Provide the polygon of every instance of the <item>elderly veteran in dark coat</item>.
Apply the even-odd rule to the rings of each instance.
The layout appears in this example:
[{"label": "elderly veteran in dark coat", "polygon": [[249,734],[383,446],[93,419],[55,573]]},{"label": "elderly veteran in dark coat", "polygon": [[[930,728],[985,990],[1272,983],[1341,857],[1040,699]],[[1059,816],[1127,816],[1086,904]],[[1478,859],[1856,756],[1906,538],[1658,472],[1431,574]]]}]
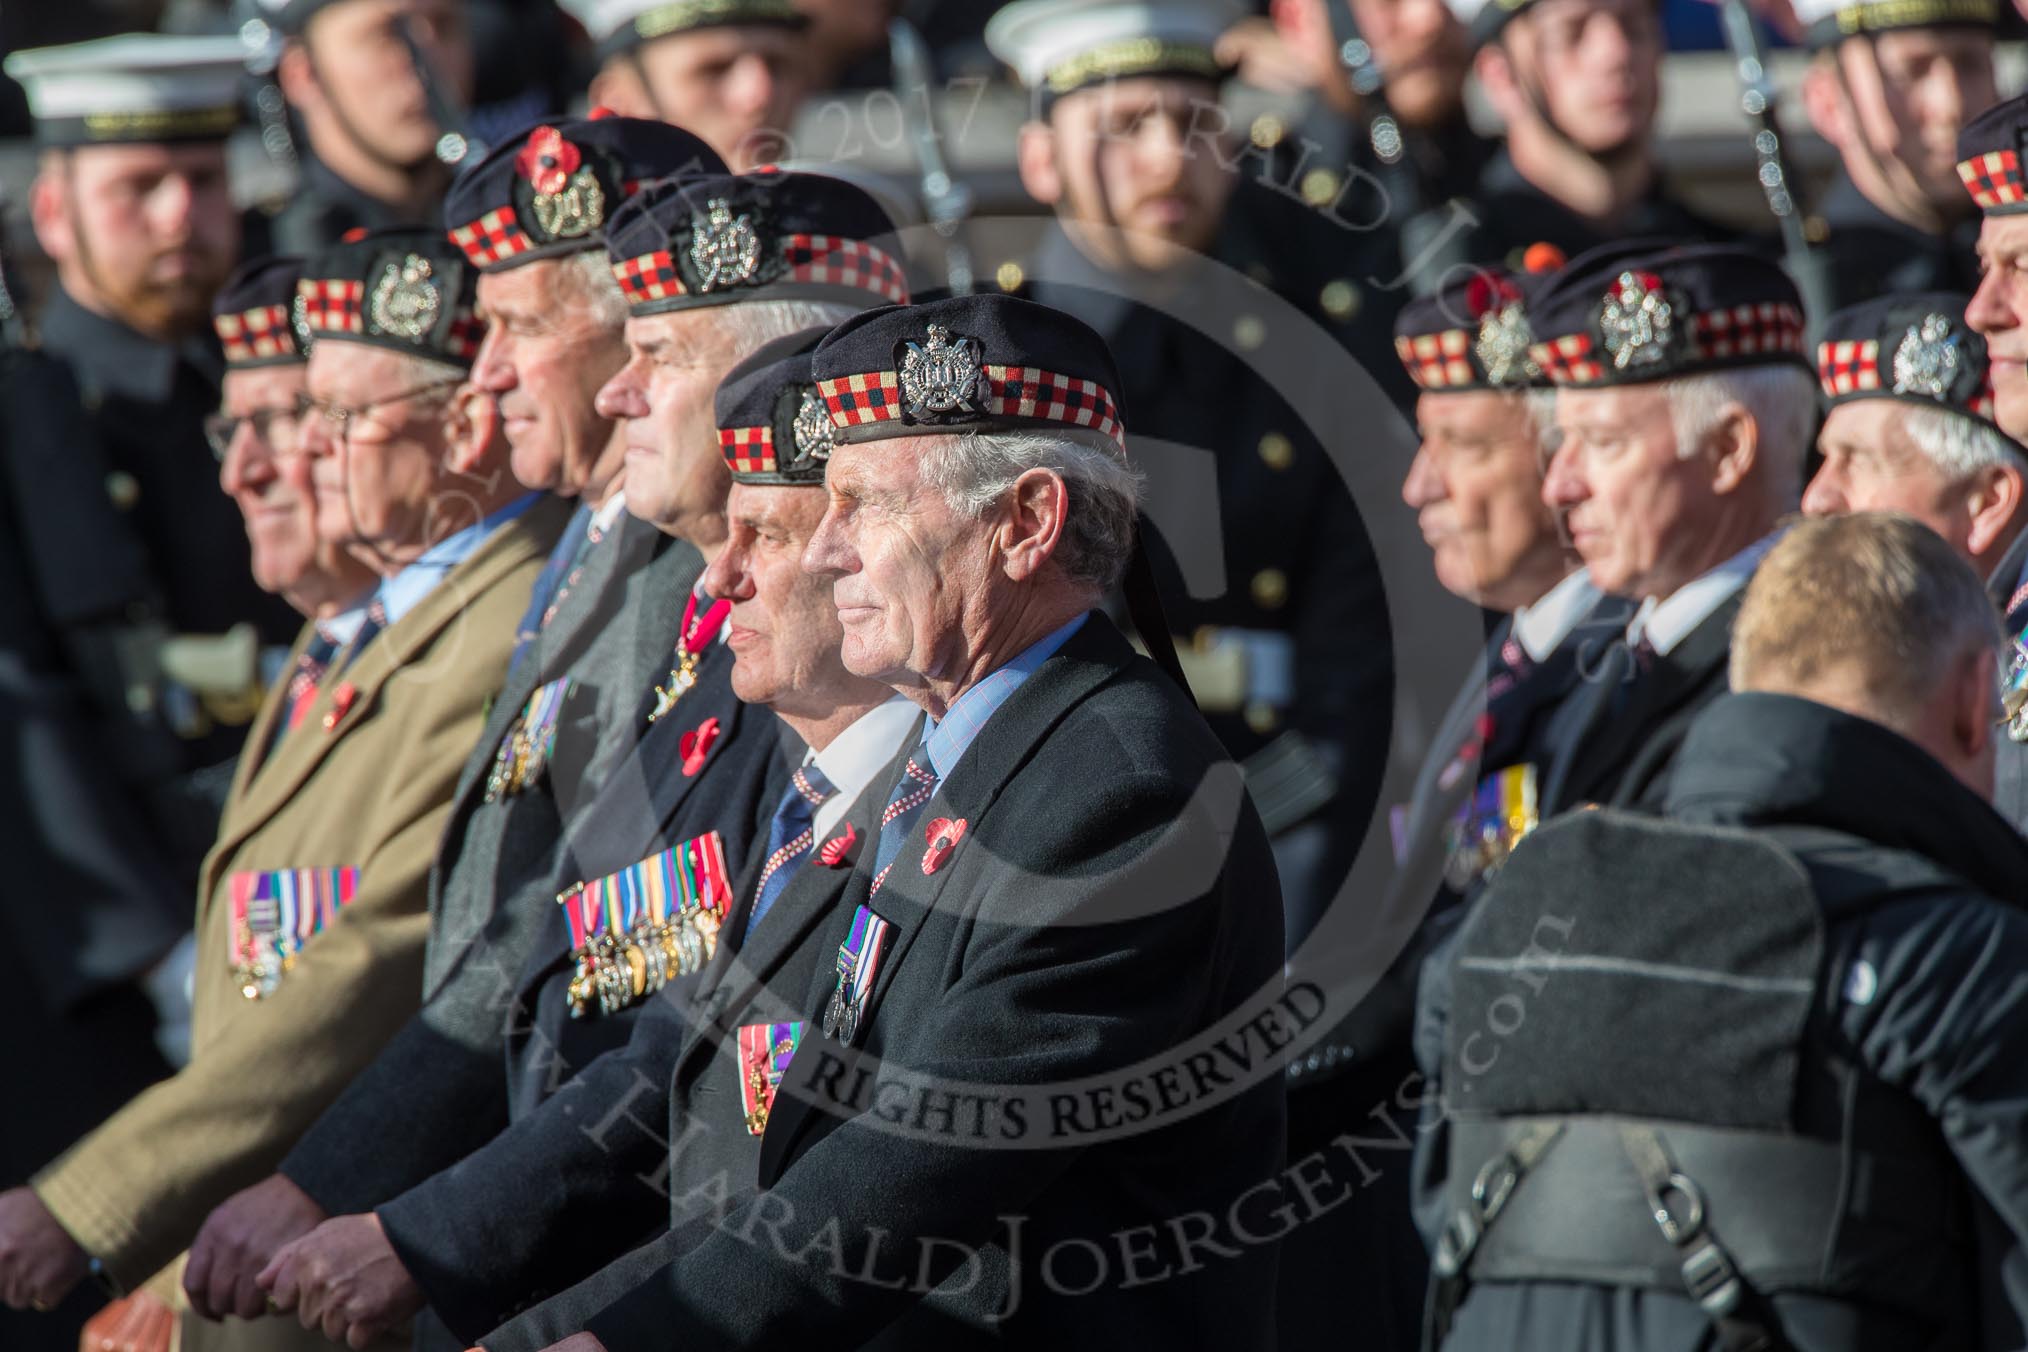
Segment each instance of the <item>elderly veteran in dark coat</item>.
[{"label": "elderly veteran in dark coat", "polygon": [[1555,385],[1558,442],[1543,489],[1598,588],[1638,605],[1620,640],[1582,666],[1583,688],[1559,708],[1546,733],[1552,750],[1539,793],[1543,818],[1587,801],[1652,806],[1659,801],[1672,755],[1697,710],[1723,692],[1730,625],[1745,583],[1798,498],[1815,412],[1815,371],[1804,355],[1803,311],[1795,286],[1774,264],[1739,248],[1648,240],[1602,247],[1567,264],[1533,301],[1533,357]]},{"label": "elderly veteran in dark coat", "polygon": [[2021,1347],[2028,1330],[2028,992],[2020,978],[2028,959],[2028,845],[1987,803],[1993,779],[1995,621],[1976,574],[1933,532],[1904,515],[1863,513],[1800,523],[1769,553],[1741,606],[1731,656],[1732,692],[1707,708],[1682,744],[1662,821],[1604,809],[1552,822],[1521,846],[1469,916],[1450,955],[1426,969],[1417,1053],[1431,1075],[1419,1158],[1429,1166],[1424,1231],[1436,1245],[1435,1345],[1447,1350],[1669,1352],[1760,1347],[1810,1352]]},{"label": "elderly veteran in dark coat", "polygon": [[288,1156],[283,1170],[238,1193],[211,1215],[194,1245],[184,1279],[195,1309],[210,1317],[263,1315],[267,1301],[253,1280],[278,1249],[332,1215],[368,1210],[488,1140],[508,1122],[503,1005],[522,967],[556,922],[554,896],[576,877],[559,879],[567,820],[585,806],[616,753],[601,754],[601,734],[632,718],[641,691],[661,672],[702,559],[693,547],[624,514],[625,425],[595,410],[596,391],[626,363],[626,302],[607,264],[603,227],[639,180],[718,163],[697,138],[660,123],[607,118],[541,124],[506,142],[461,178],[449,202],[451,238],[477,273],[476,296],[487,327],[473,364],[473,384],[498,407],[513,477],[524,487],[579,503],[524,603],[506,676],[459,777],[455,803],[430,869],[430,934],[423,974],[424,1006]]},{"label": "elderly veteran in dark coat", "polygon": [[[1997,426],[1991,363],[1984,340],[1965,323],[1965,297],[1937,293],[1888,297],[1835,313],[1826,320],[1817,358],[1827,413],[1817,441],[1823,462],[1804,494],[1803,507],[1812,516],[1883,510],[1904,511],[1934,530],[1987,581],[1988,595],[2003,612],[2020,609],[2013,596],[2028,547],[2028,449]],[[2007,660],[2004,692],[2009,722],[1997,754],[1994,806],[2019,828],[2028,821],[2028,661],[2017,638]]]},{"label": "elderly veteran in dark coat", "polygon": [[[817,349],[812,370],[841,437],[826,479],[831,504],[803,563],[833,581],[847,667],[896,688],[930,714],[926,734],[894,776],[878,831],[819,940],[836,954],[804,996],[805,1032],[766,1120],[753,1194],[691,1199],[690,1244],[594,1318],[571,1348],[750,1347],[810,1340],[946,1348],[995,1338],[1026,1346],[1262,1348],[1272,1344],[1273,1241],[1247,1243],[1242,1193],[1272,1191],[1282,1152],[1283,1092],[1275,1051],[1292,1036],[1278,999],[1281,945],[1271,852],[1237,774],[1180,689],[1094,609],[1129,563],[1136,487],[1123,458],[1111,360],[1097,337],[1068,315],[1001,295],[881,310],[841,325]],[[1207,1037],[1244,1051],[1233,1062],[1207,1060]]]}]

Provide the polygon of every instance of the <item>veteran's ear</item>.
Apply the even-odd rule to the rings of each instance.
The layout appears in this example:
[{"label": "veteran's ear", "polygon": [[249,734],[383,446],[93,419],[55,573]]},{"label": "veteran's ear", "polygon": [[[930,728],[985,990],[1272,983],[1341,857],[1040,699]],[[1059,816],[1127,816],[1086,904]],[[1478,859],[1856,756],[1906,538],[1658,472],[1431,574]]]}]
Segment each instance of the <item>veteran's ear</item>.
[{"label": "veteran's ear", "polygon": [[1069,508],[1069,491],[1062,475],[1052,470],[1036,468],[1025,471],[1003,495],[1005,515],[998,536],[1003,568],[1008,578],[1018,581],[1034,577],[1054,555],[1062,539]]},{"label": "veteran's ear", "polygon": [[447,467],[455,473],[477,475],[503,445],[504,425],[497,404],[491,395],[468,383],[459,386],[446,407],[444,429]]}]

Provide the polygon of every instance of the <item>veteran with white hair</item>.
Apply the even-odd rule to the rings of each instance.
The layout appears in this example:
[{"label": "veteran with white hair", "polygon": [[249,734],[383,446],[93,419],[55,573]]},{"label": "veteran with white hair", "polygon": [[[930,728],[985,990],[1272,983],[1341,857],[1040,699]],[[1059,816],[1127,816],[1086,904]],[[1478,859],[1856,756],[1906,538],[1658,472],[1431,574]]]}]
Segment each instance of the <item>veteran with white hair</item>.
[{"label": "veteran with white hair", "polygon": [[1557,389],[1557,445],[1543,491],[1600,590],[1639,603],[1623,639],[1580,661],[1586,686],[1559,710],[1541,801],[1543,817],[1586,801],[1651,806],[1661,795],[1676,748],[1696,711],[1725,690],[1731,623],[1742,589],[1774,538],[1778,521],[1796,506],[1815,410],[1815,385],[1804,354],[1802,304],[1794,286],[1775,264],[1731,246],[1670,247],[1652,240],[1599,248],[1569,263],[1531,306],[1532,354]]},{"label": "veteran with white hair", "polygon": [[[999,294],[874,311],[838,326],[813,353],[812,372],[840,439],[827,471],[828,509],[802,556],[805,568],[832,579],[846,668],[904,693],[928,714],[922,738],[890,773],[887,807],[819,941],[838,955],[804,1009],[809,1025],[780,1084],[760,1142],[758,1190],[705,1219],[702,1236],[561,1345],[575,1349],[740,1348],[805,1340],[942,1348],[988,1334],[1018,1346],[1262,1348],[1272,1343],[1273,1241],[1248,1242],[1231,1208],[1252,1187],[1270,1207],[1283,1130],[1282,1080],[1270,1045],[1292,1037],[1292,1016],[1275,1003],[1282,940],[1272,854],[1238,775],[1182,691],[1097,609],[1133,551],[1136,486],[1123,458],[1113,362],[1098,336],[1062,312]],[[1253,1057],[1251,1071],[1221,1060],[1201,1079],[1185,1070],[1201,1037],[1221,1025]],[[775,1242],[751,1244],[751,1223],[769,1226]],[[1230,1019],[1260,995],[1267,1013]]]}]

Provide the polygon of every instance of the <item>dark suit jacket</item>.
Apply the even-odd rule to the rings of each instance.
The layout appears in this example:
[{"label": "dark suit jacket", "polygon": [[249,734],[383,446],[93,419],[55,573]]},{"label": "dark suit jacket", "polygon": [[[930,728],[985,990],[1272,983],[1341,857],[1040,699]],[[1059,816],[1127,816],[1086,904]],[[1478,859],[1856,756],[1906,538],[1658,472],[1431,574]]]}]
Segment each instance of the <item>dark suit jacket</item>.
[{"label": "dark suit jacket", "polygon": [[[923,820],[965,819],[968,832],[941,867],[926,872],[924,832],[910,833],[874,906],[893,926],[853,1049],[806,1033],[761,1142],[758,1198],[729,1204],[706,1235],[588,1325],[614,1351],[840,1344],[940,1348],[989,1339],[1030,1347],[1267,1348],[1273,1337],[1274,1244],[1233,1243],[1222,1218],[1246,1189],[1273,1180],[1282,1162],[1283,1078],[1248,1025],[1225,1029],[1223,1056],[1190,1045],[1244,1007],[1278,997],[1282,946],[1272,855],[1235,770],[1181,692],[1096,614],[993,715],[927,806]],[[824,946],[841,944],[871,881],[863,864],[825,927]],[[1225,1238],[1223,1254],[1178,1241],[1205,1225]]]},{"label": "dark suit jacket", "polygon": [[[791,766],[784,758],[791,742],[798,760],[804,748],[766,709],[743,704],[731,690],[732,653],[716,643],[698,668],[698,682],[670,714],[649,725],[645,705],[631,727],[640,730],[640,740],[571,823],[566,848],[571,866],[558,888],[608,875],[713,829],[721,832],[729,867],[738,869],[756,835],[765,835],[767,817]],[[607,1052],[626,1045],[642,1004],[612,1015],[572,1019],[568,1013],[567,986],[574,967],[566,924],[552,896],[550,925],[530,950],[515,982],[505,1046],[509,1115],[516,1122],[530,1113],[565,1080]],[[716,718],[719,737],[700,772],[685,774],[680,746],[683,737]]]},{"label": "dark suit jacket", "polygon": [[[663,672],[699,562],[696,550],[628,517],[584,559],[584,573],[494,701],[487,727],[461,773],[457,799],[431,871],[431,934],[424,975],[424,1006],[283,1161],[282,1171],[333,1214],[357,1214],[393,1197],[491,1140],[510,1120],[502,1059],[509,998],[521,968],[538,946],[547,951],[557,938],[556,894],[581,877],[564,847],[564,823],[585,806],[584,771],[609,723],[632,716],[640,693]],[[550,772],[525,791],[487,804],[484,791],[497,749],[536,686],[568,674],[575,683],[558,725]]]},{"label": "dark suit jacket", "polygon": [[1620,635],[1578,654],[1581,688],[1559,708],[1545,731],[1553,753],[1540,798],[1543,819],[1586,802],[1659,811],[1676,750],[1699,711],[1728,690],[1731,629],[1745,594],[1742,587],[1644,673],[1636,670],[1631,650]]},{"label": "dark suit jacket", "polygon": [[[581,1272],[587,1259],[607,1265],[484,1336],[492,1352],[536,1352],[584,1327],[591,1317],[644,1281],[663,1262],[699,1242],[710,1221],[695,1204],[717,1196],[745,1198],[757,1191],[761,1140],[747,1132],[738,1076],[737,1031],[746,1024],[800,1020],[829,993],[837,948],[832,924],[855,867],[877,835],[879,817],[906,753],[871,783],[844,815],[857,840],[839,866],[805,863],[780,895],[750,942],[723,945],[687,1009],[662,1001],[642,1015],[627,1049],[600,1059],[582,1078],[616,1083],[629,1076],[643,1090],[622,1117],[602,1119],[594,1131],[558,1138],[577,1146],[575,1160],[553,1162],[571,1182],[556,1206],[530,1218],[503,1207],[499,1219],[542,1246],[527,1258],[536,1271],[519,1275],[504,1264],[487,1274],[486,1287],[503,1300],[518,1292],[549,1290],[556,1274]],[[638,1200],[645,1182],[666,1198],[664,1233],[632,1252],[623,1252],[598,1220]],[[730,929],[740,935],[757,886],[760,858],[757,851],[741,883],[742,905]],[[644,1084],[658,1075],[666,1093],[650,1097]],[[573,1099],[568,1087],[544,1112]],[[806,1037],[816,1038],[816,1025],[806,1020]],[[497,1265],[496,1245],[483,1256]]]},{"label": "dark suit jacket", "polygon": [[[664,1227],[667,1209],[661,1197],[621,1172],[616,1190],[588,1230],[570,1231],[567,1219],[544,1219],[570,1195],[572,1153],[585,1145],[586,1123],[630,1112],[644,1082],[659,1106],[697,977],[679,978],[655,999],[615,1014],[570,1019],[564,994],[573,965],[567,928],[553,895],[572,882],[600,877],[715,829],[721,834],[729,864],[736,869],[765,838],[765,821],[789,773],[780,723],[765,709],[743,705],[730,690],[731,653],[717,647],[699,669],[699,682],[669,715],[656,722],[574,823],[566,850],[576,872],[552,891],[543,928],[519,977],[503,1046],[509,1126],[377,1206],[389,1239],[446,1324],[466,1336],[494,1326],[537,1294],[536,1282],[553,1291],[601,1265],[607,1253],[560,1257],[552,1246],[570,1234],[572,1249],[589,1248],[595,1236],[621,1252]],[[717,717],[721,733],[700,771],[686,776],[677,747],[680,736]],[[622,1048],[650,1010],[675,1021],[648,1044],[644,1063],[620,1062],[602,1053]],[[593,1145],[591,1171],[609,1171],[613,1157]],[[657,1138],[664,1114],[652,1109]]]},{"label": "dark suit jacket", "polygon": [[[9,979],[0,986],[0,1019],[8,1030],[0,1056],[0,1074],[35,1111],[0,1111],[0,1187],[17,1185],[152,1082],[170,1073],[152,1041],[156,1011],[133,982],[189,929],[191,879],[180,876],[110,749],[125,733],[107,719],[65,648],[63,627],[82,617],[63,613],[66,590],[93,590],[103,577],[50,574],[50,561],[35,550],[34,521],[73,536],[72,546],[122,559],[119,539],[82,534],[86,526],[49,489],[44,468],[85,452],[88,433],[69,374],[58,362],[37,352],[0,350],[0,819],[7,823],[8,882],[0,888],[0,942],[9,956]],[[11,1319],[0,1316],[0,1345],[15,1346]],[[114,514],[101,486],[98,490],[95,513]],[[137,551],[130,561],[137,573],[145,566]],[[76,1320],[70,1320],[70,1346],[76,1346]]]}]

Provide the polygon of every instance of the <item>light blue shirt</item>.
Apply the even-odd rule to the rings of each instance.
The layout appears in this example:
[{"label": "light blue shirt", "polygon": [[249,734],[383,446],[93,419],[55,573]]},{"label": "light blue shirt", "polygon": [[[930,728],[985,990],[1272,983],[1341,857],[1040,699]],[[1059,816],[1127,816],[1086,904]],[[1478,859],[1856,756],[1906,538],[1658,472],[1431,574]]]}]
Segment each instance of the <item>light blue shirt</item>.
[{"label": "light blue shirt", "polygon": [[396,624],[431,594],[449,572],[478,550],[494,531],[526,512],[543,494],[531,492],[515,499],[488,516],[438,542],[394,576],[383,581],[376,594],[385,611],[388,625]]},{"label": "light blue shirt", "polygon": [[1088,618],[1089,612],[1082,614],[1034,644],[962,693],[941,718],[932,724],[926,741],[932,770],[940,782],[947,777],[991,717],[1038,668],[1073,636]]}]

